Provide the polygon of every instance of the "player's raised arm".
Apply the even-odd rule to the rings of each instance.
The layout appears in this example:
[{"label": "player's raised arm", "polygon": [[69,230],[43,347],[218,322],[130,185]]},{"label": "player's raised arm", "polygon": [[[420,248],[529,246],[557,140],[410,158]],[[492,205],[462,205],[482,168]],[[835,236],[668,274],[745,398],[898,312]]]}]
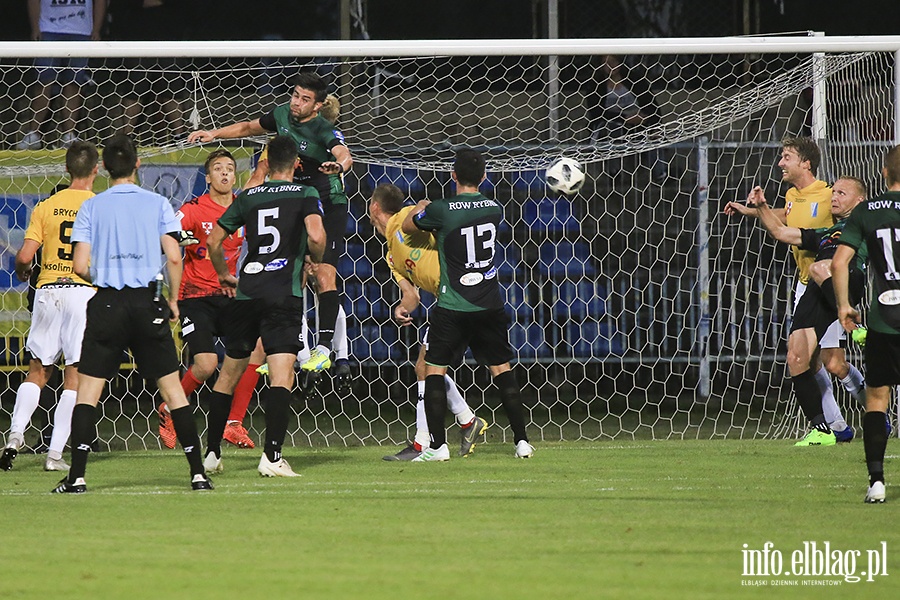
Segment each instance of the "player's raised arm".
[{"label": "player's raised arm", "polygon": [[799,246],[802,242],[802,234],[800,229],[795,227],[790,227],[784,224],[778,214],[768,206],[764,197],[757,197],[756,204],[757,216],[760,222],[774,239],[786,243]]},{"label": "player's raised arm", "polygon": [[259,118],[254,120],[235,123],[222,128],[211,130],[200,130],[192,132],[188,137],[188,143],[204,143],[213,141],[217,139],[232,139],[264,134],[266,131],[260,124]]},{"label": "player's raised arm", "polygon": [[405,233],[410,234],[420,231],[419,227],[415,224],[414,219],[418,214],[422,213],[431,202],[427,199],[423,199],[418,202],[413,210],[408,213],[401,226],[401,230]]}]

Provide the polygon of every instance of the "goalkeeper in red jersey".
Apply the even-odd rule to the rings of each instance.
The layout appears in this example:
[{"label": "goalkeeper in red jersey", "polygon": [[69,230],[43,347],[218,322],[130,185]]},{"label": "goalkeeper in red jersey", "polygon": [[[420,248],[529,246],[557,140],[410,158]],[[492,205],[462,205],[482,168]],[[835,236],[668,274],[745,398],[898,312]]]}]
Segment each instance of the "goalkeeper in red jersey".
[{"label": "goalkeeper in red jersey", "polygon": [[[209,189],[207,193],[185,203],[177,213],[183,230],[192,232],[199,243],[185,247],[184,272],[178,297],[181,314],[181,334],[189,349],[191,364],[180,382],[187,397],[215,372],[218,364],[218,356],[215,350],[215,338],[223,335],[224,325],[231,317],[234,301],[220,285],[214,268],[207,254],[206,240],[214,225],[234,200],[234,187],[236,179],[236,161],[227,150],[216,150],[209,155],[204,165]],[[241,448],[255,448],[242,423],[259,376],[255,370],[264,360],[264,355],[259,347],[251,357],[250,364],[237,385],[223,439]],[[226,238],[223,245],[229,270],[235,274],[243,240],[243,230],[239,229]],[[158,410],[160,437],[167,448],[174,448],[176,441],[175,431],[165,403],[161,403]]]}]

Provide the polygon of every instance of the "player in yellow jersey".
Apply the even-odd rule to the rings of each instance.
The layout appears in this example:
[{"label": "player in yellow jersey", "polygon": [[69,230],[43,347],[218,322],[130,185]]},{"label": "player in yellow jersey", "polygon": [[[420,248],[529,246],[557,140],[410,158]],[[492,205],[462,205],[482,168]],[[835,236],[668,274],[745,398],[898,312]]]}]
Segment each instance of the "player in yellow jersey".
[{"label": "player in yellow jersey", "polygon": [[[778,167],[782,170],[782,180],[792,186],[785,194],[785,207],[774,211],[786,226],[804,229],[813,229],[829,227],[834,224],[831,210],[832,198],[832,189],[827,183],[816,178],[822,155],[815,141],[809,138],[788,138],[783,141]],[[840,341],[846,337],[839,322],[835,320],[819,341],[820,352],[813,358],[812,368],[822,396],[822,406],[825,417],[838,442],[850,442],[854,435],[853,429],[847,424],[835,399],[830,373],[835,375],[853,398],[863,404],[864,378],[860,371],[848,362]],[[797,279],[794,296],[794,309],[806,290],[810,275],[809,270],[815,259],[815,252],[791,246],[797,267]],[[753,204],[766,201],[763,190],[757,186],[748,197],[748,203]],[[732,208],[726,207],[726,214],[742,214]],[[742,213],[755,215],[755,211],[746,211]]]},{"label": "player in yellow jersey", "polygon": [[[376,186],[369,204],[370,219],[377,232],[386,239],[387,247],[386,260],[401,291],[401,300],[394,310],[394,317],[401,326],[411,325],[413,321],[410,315],[419,306],[420,300],[418,288],[437,296],[440,277],[440,268],[438,254],[434,246],[434,237],[428,232],[422,231],[405,235],[400,228],[407,215],[415,206],[404,207],[404,195],[398,187],[390,184]],[[488,423],[474,414],[450,377],[444,375],[448,406],[462,429],[459,456],[466,456],[471,453],[479,436],[487,429]],[[428,333],[426,327],[415,368],[417,380],[418,396],[416,407],[416,433],[413,443],[393,455],[384,456],[384,460],[410,461],[419,456],[424,447],[428,447],[430,440],[424,409],[425,377],[425,353]]]},{"label": "player in yellow jersey", "polygon": [[86,307],[95,290],[89,283],[74,273],[72,260],[73,250],[70,238],[75,218],[83,202],[94,195],[92,189],[98,169],[98,152],[94,144],[76,140],[66,152],[66,169],[72,179],[69,187],[40,202],[33,210],[23,245],[16,255],[16,274],[21,281],[28,281],[36,253],[42,247],[41,270],[37,281],[32,322],[25,349],[31,354],[28,374],[18,389],[9,434],[0,458],[0,469],[11,470],[13,461],[24,444],[24,432],[38,404],[42,388],[46,385],[61,354],[65,357],[63,390],[54,413],[53,431],[45,466],[47,471],[66,471],[68,466],[61,457],[70,432],[72,412],[76,401],[77,371],[86,319]]}]

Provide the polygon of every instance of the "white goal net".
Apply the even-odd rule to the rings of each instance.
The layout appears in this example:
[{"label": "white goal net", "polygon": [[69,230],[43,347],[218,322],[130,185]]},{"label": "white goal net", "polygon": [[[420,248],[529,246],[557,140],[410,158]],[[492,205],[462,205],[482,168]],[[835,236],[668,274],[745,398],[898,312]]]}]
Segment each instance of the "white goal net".
[{"label": "white goal net", "polygon": [[[727,200],[742,199],[758,183],[778,205],[786,191],[776,165],[784,136],[816,136],[823,151],[822,180],[853,174],[880,192],[880,159],[895,140],[894,51],[774,52],[763,42],[754,50],[734,50],[725,39],[705,50],[620,50],[610,41],[582,40],[573,51],[522,49],[523,44],[498,42],[482,53],[443,52],[433,43],[416,50],[359,55],[343,46],[285,46],[282,56],[273,56],[272,43],[244,43],[211,59],[198,44],[156,58],[151,44],[86,44],[87,68],[37,69],[34,60],[55,52],[49,44],[36,42],[30,55],[1,59],[0,231],[3,346],[0,362],[6,383],[0,402],[0,428],[7,429],[17,387],[28,365],[23,346],[30,325],[25,284],[16,281],[13,256],[21,245],[32,207],[65,180],[62,148],[69,133],[97,143],[122,130],[135,135],[142,158],[140,184],[168,196],[175,206],[205,191],[202,162],[217,145],[187,146],[186,132],[257,118],[288,99],[290,76],[311,69],[325,77],[342,105],[338,122],[356,163],[344,178],[353,214],[340,267],[354,379],[350,396],[339,396],[326,376],[315,398],[297,402],[289,439],[295,444],[398,444],[411,437],[414,426],[416,332],[390,321],[398,293],[383,261],[383,246],[366,217],[366,202],[377,183],[394,182],[413,200],[450,196],[452,151],[463,145],[482,149],[488,161],[488,179],[481,191],[504,205],[507,226],[500,232],[499,277],[507,295],[518,379],[523,386],[530,434],[536,440],[780,437],[797,434],[799,423],[784,364],[794,266],[786,248],[772,243],[754,223],[725,217],[720,211]],[[102,406],[101,446],[119,448],[157,447],[154,389],[125,361]],[[508,440],[506,420],[486,372],[467,362],[453,373],[472,408],[493,423],[488,440]],[[555,198],[544,185],[541,168],[562,154],[583,162],[589,177],[579,196]],[[246,178],[265,139],[228,141]],[[244,425],[259,439],[262,412],[255,397]],[[841,392],[838,397],[851,423],[857,424],[860,410]],[[35,122],[36,95],[49,97],[49,110]],[[39,444],[40,417],[25,436],[29,446]],[[860,352],[850,346],[851,361],[862,368]],[[610,77],[620,86],[610,101]],[[61,78],[78,86],[51,84]]]}]

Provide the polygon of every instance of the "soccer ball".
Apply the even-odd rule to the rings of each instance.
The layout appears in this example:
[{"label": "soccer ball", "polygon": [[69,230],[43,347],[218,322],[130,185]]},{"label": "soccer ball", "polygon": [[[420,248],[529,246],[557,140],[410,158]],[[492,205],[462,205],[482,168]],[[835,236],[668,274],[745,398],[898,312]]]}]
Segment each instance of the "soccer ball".
[{"label": "soccer ball", "polygon": [[576,194],[581,188],[585,181],[585,174],[579,162],[570,158],[562,157],[557,159],[546,169],[545,176],[545,180],[549,188],[555,192],[561,193],[567,195]]}]

